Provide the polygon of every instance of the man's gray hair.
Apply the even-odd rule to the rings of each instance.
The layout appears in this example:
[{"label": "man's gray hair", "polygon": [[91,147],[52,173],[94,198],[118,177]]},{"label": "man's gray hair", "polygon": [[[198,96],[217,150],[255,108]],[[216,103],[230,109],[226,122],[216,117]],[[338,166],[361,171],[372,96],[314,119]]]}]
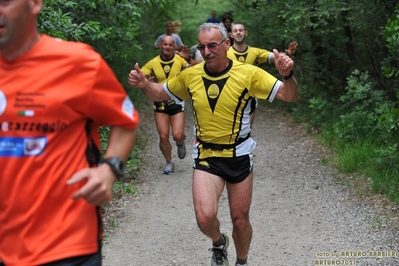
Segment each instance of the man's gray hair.
[{"label": "man's gray hair", "polygon": [[203,23],[199,28],[198,33],[200,33],[202,31],[208,31],[213,28],[216,29],[218,29],[221,34],[223,40],[225,40],[229,37],[228,36],[227,32],[224,26],[217,23]]}]

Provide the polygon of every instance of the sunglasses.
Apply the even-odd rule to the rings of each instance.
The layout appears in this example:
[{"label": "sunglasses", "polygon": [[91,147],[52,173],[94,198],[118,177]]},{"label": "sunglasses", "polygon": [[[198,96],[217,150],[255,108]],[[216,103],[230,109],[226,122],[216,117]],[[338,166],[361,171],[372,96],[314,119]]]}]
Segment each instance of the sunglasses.
[{"label": "sunglasses", "polygon": [[197,49],[201,51],[204,51],[206,47],[210,50],[212,51],[214,50],[222,44],[226,39],[223,40],[218,44],[214,42],[210,43],[207,45],[199,44],[197,45]]}]

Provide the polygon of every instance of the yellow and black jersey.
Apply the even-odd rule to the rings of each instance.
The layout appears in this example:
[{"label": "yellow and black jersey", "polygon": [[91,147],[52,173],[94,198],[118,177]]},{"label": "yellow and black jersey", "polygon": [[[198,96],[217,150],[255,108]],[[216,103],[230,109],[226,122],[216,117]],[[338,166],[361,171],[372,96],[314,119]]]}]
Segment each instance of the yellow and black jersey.
[{"label": "yellow and black jersey", "polygon": [[151,60],[146,63],[141,69],[144,75],[149,75],[155,78],[154,82],[159,83],[164,83],[170,78],[177,74],[187,66],[187,62],[180,56],[175,54],[171,60],[165,61],[159,55],[155,57]]},{"label": "yellow and black jersey", "polygon": [[[174,54],[173,58],[171,60],[165,61],[162,59],[161,55],[156,56],[151,60],[146,63],[141,69],[144,74],[152,77],[153,79],[152,81],[156,83],[164,83],[170,78],[177,75],[181,71],[186,68],[187,64],[186,60],[178,55]],[[171,101],[165,101],[161,103],[155,101],[153,106],[154,110],[163,111],[159,109],[170,105]],[[178,105],[182,106],[184,111],[184,102],[178,103]]]},{"label": "yellow and black jersey", "polygon": [[229,60],[229,65],[224,72],[215,74],[207,71],[203,62],[181,72],[176,76],[170,79],[164,85],[165,92],[177,101],[181,101],[191,98],[192,100],[195,129],[195,133],[197,140],[193,153],[194,158],[219,157],[232,157],[239,156],[251,153],[256,145],[255,141],[249,136],[250,132],[250,103],[253,98],[267,99],[271,102],[274,98],[282,82],[264,70],[255,66],[232,60]]},{"label": "yellow and black jersey", "polygon": [[241,62],[253,65],[258,65],[262,63],[270,63],[270,57],[273,55],[270,51],[254,47],[249,46],[248,45],[246,50],[241,52],[235,50],[233,46],[230,46],[230,47],[227,53],[228,58]]}]

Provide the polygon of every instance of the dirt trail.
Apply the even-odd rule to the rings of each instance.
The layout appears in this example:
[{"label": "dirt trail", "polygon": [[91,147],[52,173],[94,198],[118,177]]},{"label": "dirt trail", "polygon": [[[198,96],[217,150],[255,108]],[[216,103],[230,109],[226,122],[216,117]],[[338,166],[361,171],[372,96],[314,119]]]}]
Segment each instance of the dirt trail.
[{"label": "dirt trail", "polygon": [[[342,185],[331,166],[321,164],[324,157],[323,148],[315,143],[303,128],[275,110],[267,108],[267,104],[261,104],[257,111],[253,135],[258,144],[255,154],[253,203],[251,209],[251,220],[254,232],[248,261],[250,266],[282,265],[399,265],[399,240],[397,209],[362,199],[347,186]],[[116,221],[116,227],[107,228],[103,252],[105,266],[127,265],[131,266],[154,265],[170,266],[175,265],[210,265],[210,241],[198,230],[194,214],[191,192],[192,164],[190,143],[193,139],[191,110],[188,106],[186,118],[186,126],[188,154],[184,160],[178,160],[175,146],[173,152],[175,167],[175,173],[169,176],[161,174],[164,160],[158,147],[158,136],[155,129],[152,110],[141,110],[142,117],[141,128],[148,132],[150,140],[143,157],[145,161],[136,184],[141,194],[115,200],[108,214]],[[219,212],[222,231],[228,233],[230,237],[232,228],[229,216],[226,192],[221,197]],[[234,243],[228,248],[231,265],[235,263],[235,254]]]}]

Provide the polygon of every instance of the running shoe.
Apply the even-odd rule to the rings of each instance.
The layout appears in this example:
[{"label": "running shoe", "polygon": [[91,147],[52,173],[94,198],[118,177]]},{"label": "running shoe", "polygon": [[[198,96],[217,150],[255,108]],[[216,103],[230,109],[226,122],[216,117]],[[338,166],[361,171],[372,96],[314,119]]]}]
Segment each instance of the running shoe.
[{"label": "running shoe", "polygon": [[213,246],[209,251],[213,252],[211,260],[211,266],[228,266],[230,265],[228,260],[227,258],[228,252],[227,254],[227,249],[229,245],[229,239],[227,235],[223,233],[224,238],[225,236],[226,241],[225,245],[222,245],[217,247]]},{"label": "running shoe", "polygon": [[181,144],[177,144],[177,143],[176,141],[177,149],[178,156],[180,159],[184,159],[186,155],[186,147],[185,142],[184,140]]},{"label": "running shoe", "polygon": [[174,163],[172,162],[167,162],[165,168],[163,169],[163,173],[169,175],[169,174],[174,172]]},{"label": "running shoe", "polygon": [[248,266],[248,263],[242,264],[237,263],[236,266]]}]

